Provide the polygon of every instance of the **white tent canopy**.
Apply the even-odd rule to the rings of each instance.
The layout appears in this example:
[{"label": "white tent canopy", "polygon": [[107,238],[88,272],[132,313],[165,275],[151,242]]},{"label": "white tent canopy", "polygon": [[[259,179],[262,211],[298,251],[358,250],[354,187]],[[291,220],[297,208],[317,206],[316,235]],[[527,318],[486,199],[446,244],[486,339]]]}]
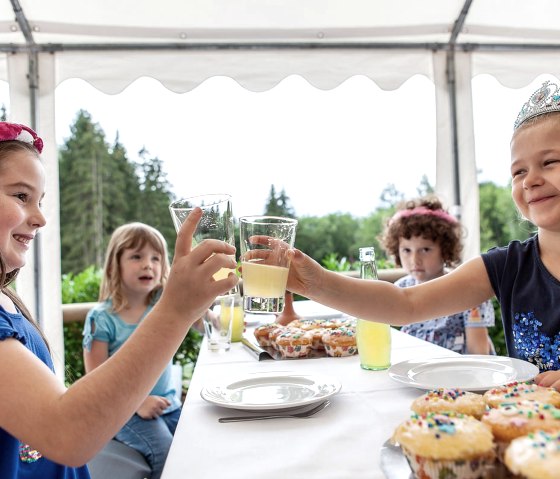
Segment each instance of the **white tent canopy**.
[{"label": "white tent canopy", "polygon": [[[437,147],[436,190],[447,198],[454,198],[455,206],[470,233],[465,257],[479,253],[478,210],[472,109],[471,78],[482,73],[493,75],[505,86],[522,88],[543,72],[560,77],[560,2],[549,0],[325,0],[132,0],[99,0],[84,2],[72,0],[0,0],[0,79],[10,82],[10,120],[32,124],[44,138],[54,138],[54,92],[57,85],[68,78],[81,78],[106,93],[118,93],[139,77],[153,77],[174,92],[187,92],[211,76],[230,76],[246,88],[255,91],[269,90],[289,75],[299,74],[317,88],[332,89],[354,75],[365,75],[383,89],[394,90],[412,76],[420,73],[435,82]],[[60,298],[60,258],[57,150],[53,141],[47,141],[43,156],[47,170],[49,194],[44,206],[50,226],[43,232],[30,268],[24,268],[18,286],[27,303],[36,311],[59,359],[63,355]]]}]

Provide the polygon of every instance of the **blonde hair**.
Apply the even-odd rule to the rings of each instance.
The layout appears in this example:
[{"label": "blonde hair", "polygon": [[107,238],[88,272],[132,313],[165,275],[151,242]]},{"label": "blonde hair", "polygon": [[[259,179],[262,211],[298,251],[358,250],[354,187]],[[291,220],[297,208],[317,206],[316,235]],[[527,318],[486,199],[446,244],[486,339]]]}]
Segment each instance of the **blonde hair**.
[{"label": "blonde hair", "polygon": [[[21,299],[17,294],[10,286],[16,279],[20,269],[18,268],[10,272],[6,272],[6,268],[4,260],[0,251],[0,286],[2,293],[6,295],[15,305],[21,313],[37,330],[49,348],[48,341],[29,311]],[[40,159],[38,151],[33,145],[17,140],[11,140],[7,141],[0,141],[0,175],[2,170],[2,160],[6,159],[11,153],[25,151],[33,154],[38,160]]]},{"label": "blonde hair", "polygon": [[141,249],[147,244],[154,248],[162,257],[161,282],[159,286],[152,291],[147,300],[147,305],[153,301],[158,291],[166,285],[170,268],[166,241],[161,233],[156,229],[148,225],[138,222],[121,225],[112,234],[107,250],[103,275],[100,287],[99,301],[112,300],[112,307],[115,312],[123,310],[128,304],[127,300],[123,292],[120,265],[120,259],[125,249]]}]

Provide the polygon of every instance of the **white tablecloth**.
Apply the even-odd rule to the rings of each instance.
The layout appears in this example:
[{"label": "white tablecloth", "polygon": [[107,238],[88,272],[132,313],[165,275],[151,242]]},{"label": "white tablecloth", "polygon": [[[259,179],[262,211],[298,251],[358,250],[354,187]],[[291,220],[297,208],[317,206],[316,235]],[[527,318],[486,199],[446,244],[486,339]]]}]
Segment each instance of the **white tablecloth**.
[{"label": "white tablecloth", "polygon": [[[381,479],[385,477],[380,468],[380,450],[397,425],[409,416],[410,404],[422,391],[397,383],[389,377],[387,371],[367,371],[360,368],[358,357],[260,361],[240,343],[234,343],[230,351],[219,353],[208,351],[203,343],[162,479],[203,479],[304,478],[337,479],[354,478]],[[199,394],[204,385],[222,381],[226,382],[239,376],[257,374],[267,372],[280,372],[284,374],[327,374],[338,378],[343,386],[340,393],[332,397],[330,406],[313,417],[306,419],[280,419],[221,424],[217,419],[223,416],[240,415],[240,411],[218,407],[203,400]],[[392,364],[411,359],[452,356],[452,352],[393,330],[392,335]],[[313,304],[307,303],[306,310],[318,310]]]}]

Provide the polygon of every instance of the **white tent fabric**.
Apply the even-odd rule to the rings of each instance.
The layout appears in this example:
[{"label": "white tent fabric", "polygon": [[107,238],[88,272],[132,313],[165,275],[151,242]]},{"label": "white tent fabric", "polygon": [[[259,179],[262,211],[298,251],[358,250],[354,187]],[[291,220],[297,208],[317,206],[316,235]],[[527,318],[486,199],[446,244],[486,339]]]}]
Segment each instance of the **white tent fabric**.
[{"label": "white tent fabric", "polygon": [[[233,78],[246,88],[257,92],[272,88],[288,75],[299,74],[317,88],[332,89],[353,75],[365,75],[385,90],[395,89],[413,75],[422,73],[435,83],[437,123],[437,160],[436,190],[447,198],[455,198],[470,236],[464,256],[477,255],[479,248],[471,79],[478,74],[491,74],[508,87],[524,87],[542,72],[560,77],[560,2],[549,0],[355,0],[163,0],[96,0],[88,3],[71,0],[0,0],[0,79],[10,82],[10,119],[34,125],[44,138],[54,138],[54,92],[57,85],[69,78],[82,78],[106,93],[117,93],[141,76],[153,77],[174,92],[188,92],[209,77],[222,74]],[[49,140],[43,156],[49,180],[45,209],[50,225],[43,233],[34,268],[24,268],[18,287],[28,303],[38,313],[60,365],[63,356],[60,287],[57,150]],[[459,195],[454,181],[459,178]]]}]

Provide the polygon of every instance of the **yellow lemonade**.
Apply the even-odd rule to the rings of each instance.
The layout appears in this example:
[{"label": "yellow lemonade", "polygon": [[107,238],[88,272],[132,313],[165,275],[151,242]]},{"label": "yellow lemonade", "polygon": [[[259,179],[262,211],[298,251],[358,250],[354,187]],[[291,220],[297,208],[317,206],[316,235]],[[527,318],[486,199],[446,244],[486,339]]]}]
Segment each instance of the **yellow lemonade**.
[{"label": "yellow lemonade", "polygon": [[243,292],[245,296],[259,297],[264,298],[278,298],[284,296],[289,270],[289,268],[242,261]]},{"label": "yellow lemonade", "polygon": [[358,318],[356,334],[357,344],[361,367],[365,369],[374,370],[379,370],[386,369],[390,366],[391,344],[391,335],[390,326],[386,324],[373,322],[364,320]]},{"label": "yellow lemonade", "polygon": [[[231,342],[237,342],[241,341],[244,330],[244,312],[240,296],[231,297],[233,296],[229,296],[221,299],[220,312],[220,320],[222,325],[222,329],[227,329],[230,316],[232,321],[231,330]],[[232,302],[234,306],[232,307]]]}]

